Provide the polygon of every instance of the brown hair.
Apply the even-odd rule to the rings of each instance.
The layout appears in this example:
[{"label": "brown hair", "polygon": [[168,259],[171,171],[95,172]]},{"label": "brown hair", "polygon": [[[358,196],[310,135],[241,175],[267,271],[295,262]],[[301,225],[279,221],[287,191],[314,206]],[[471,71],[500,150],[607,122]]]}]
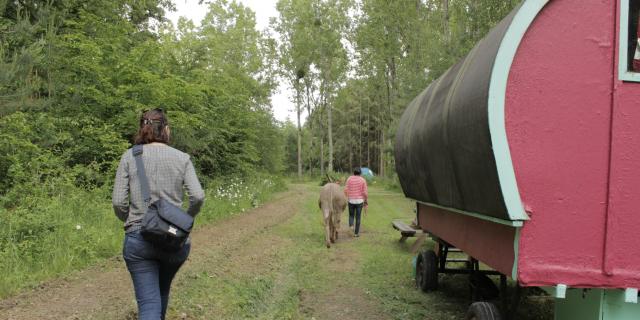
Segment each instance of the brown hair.
[{"label": "brown hair", "polygon": [[167,143],[169,142],[168,120],[163,109],[152,109],[144,112],[140,118],[139,129],[134,139],[134,144],[146,144],[154,142]]}]

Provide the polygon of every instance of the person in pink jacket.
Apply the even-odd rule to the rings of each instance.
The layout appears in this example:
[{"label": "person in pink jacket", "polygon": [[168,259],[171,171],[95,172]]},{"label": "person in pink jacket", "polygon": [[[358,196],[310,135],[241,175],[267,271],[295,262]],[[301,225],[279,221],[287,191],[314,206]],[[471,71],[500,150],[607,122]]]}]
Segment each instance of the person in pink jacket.
[{"label": "person in pink jacket", "polygon": [[368,192],[366,180],[361,175],[361,170],[359,167],[354,169],[354,174],[348,178],[345,184],[345,193],[348,199],[349,217],[349,224],[350,228],[354,229],[354,219],[355,221],[354,237],[359,237],[362,207],[367,206]]}]

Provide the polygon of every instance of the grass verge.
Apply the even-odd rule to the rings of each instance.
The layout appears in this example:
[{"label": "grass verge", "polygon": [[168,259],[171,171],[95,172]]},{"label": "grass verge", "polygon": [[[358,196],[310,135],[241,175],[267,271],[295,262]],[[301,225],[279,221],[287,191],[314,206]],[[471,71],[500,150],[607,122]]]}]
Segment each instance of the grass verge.
[{"label": "grass verge", "polygon": [[[63,275],[116,255],[121,251],[123,238],[122,223],[115,216],[111,207],[110,190],[104,188],[89,191],[71,187],[62,188],[54,195],[48,194],[26,197],[20,206],[9,209],[0,208],[0,272],[0,299],[9,296],[24,288],[31,288],[46,280]],[[239,213],[256,206],[268,200],[273,193],[286,188],[280,179],[264,175],[257,175],[248,179],[230,179],[209,182],[206,189],[206,200],[200,215],[196,218],[196,227]]]}]

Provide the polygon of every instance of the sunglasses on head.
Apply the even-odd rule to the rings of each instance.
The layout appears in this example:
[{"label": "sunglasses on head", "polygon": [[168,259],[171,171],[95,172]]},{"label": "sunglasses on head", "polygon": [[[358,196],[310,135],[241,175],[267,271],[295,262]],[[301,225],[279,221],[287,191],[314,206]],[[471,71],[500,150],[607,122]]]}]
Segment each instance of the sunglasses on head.
[{"label": "sunglasses on head", "polygon": [[[160,108],[154,108],[156,109],[151,109],[143,110],[142,116],[141,117],[141,121],[145,124],[151,124],[155,122],[158,122],[164,125],[168,125],[168,123],[166,120],[166,111]],[[150,111],[154,111],[159,112],[163,114],[163,117],[160,119],[150,119],[144,118],[144,114]]]}]

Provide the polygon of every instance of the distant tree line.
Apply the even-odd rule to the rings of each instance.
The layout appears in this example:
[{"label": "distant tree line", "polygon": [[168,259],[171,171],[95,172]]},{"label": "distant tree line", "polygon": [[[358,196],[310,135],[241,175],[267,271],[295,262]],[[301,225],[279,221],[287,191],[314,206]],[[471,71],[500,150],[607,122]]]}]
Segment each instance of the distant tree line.
[{"label": "distant tree line", "polygon": [[288,169],[299,174],[310,172],[321,173],[335,170],[348,171],[355,166],[366,166],[387,177],[394,173],[393,142],[398,120],[407,104],[431,82],[467,53],[488,31],[512,10],[520,1],[485,0],[279,0],[277,7],[280,16],[272,21],[273,28],[279,32],[278,47],[281,76],[294,90],[297,115],[309,115],[303,125],[299,119],[287,125],[286,164]]}]

